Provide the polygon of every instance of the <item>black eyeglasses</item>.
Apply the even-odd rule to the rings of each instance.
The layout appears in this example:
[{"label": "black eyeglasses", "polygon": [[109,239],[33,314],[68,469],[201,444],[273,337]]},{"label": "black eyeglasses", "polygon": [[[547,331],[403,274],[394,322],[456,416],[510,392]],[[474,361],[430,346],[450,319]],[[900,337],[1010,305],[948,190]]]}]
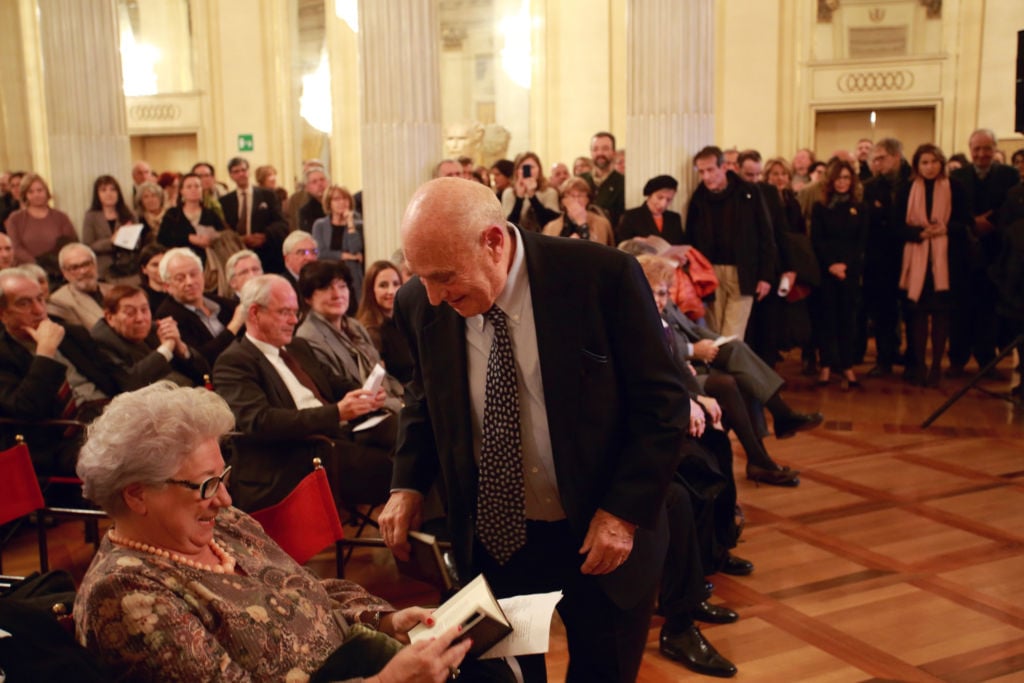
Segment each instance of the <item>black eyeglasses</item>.
[{"label": "black eyeglasses", "polygon": [[182,486],[192,490],[196,490],[200,492],[200,498],[203,500],[208,500],[217,494],[222,483],[226,486],[232,467],[228,466],[219,476],[213,476],[206,479],[198,484],[190,481],[170,479],[166,480],[166,483]]}]

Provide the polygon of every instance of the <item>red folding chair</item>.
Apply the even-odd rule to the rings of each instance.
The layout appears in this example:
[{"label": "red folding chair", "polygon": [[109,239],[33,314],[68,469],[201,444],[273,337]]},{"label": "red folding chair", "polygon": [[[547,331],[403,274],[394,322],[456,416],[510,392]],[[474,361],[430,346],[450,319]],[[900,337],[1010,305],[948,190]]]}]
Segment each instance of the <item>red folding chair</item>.
[{"label": "red folding chair", "polygon": [[267,534],[285,550],[298,564],[303,564],[333,542],[336,547],[337,574],[340,578],[344,573],[344,555],[342,549],[344,534],[342,524],[325,471],[319,458],[313,458],[314,470],[300,481],[298,485],[281,501],[267,508],[252,512],[251,516],[260,522]]}]

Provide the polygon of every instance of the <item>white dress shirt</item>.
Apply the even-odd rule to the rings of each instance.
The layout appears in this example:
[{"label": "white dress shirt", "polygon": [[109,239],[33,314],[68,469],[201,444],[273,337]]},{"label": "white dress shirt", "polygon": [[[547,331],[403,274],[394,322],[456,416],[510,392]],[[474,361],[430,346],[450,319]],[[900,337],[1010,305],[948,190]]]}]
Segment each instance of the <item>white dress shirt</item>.
[{"label": "white dress shirt", "polygon": [[[561,505],[553,459],[529,280],[525,254],[517,228],[508,223],[514,254],[507,281],[495,304],[507,315],[509,332],[517,369],[526,513],[528,519],[550,521],[564,519],[566,515]],[[474,457],[479,461],[481,446],[487,363],[495,331],[482,315],[466,318],[467,361]]]},{"label": "white dress shirt", "polygon": [[313,393],[309,388],[302,384],[281,357],[279,348],[257,339],[246,333],[246,337],[267,359],[278,373],[288,390],[295,404],[299,409],[320,407],[324,405]]}]

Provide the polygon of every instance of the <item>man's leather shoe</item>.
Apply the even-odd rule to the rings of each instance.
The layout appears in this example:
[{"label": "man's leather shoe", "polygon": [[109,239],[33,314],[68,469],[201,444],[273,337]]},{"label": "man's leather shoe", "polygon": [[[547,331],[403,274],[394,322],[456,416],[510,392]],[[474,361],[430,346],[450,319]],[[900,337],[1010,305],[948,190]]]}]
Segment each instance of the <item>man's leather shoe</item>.
[{"label": "man's leather shoe", "polygon": [[660,651],[666,657],[682,664],[691,670],[699,674],[726,678],[734,676],[737,672],[736,667],[718,653],[706,639],[696,625],[692,625],[678,632],[670,632],[663,627],[660,636]]},{"label": "man's leather shoe", "polygon": [[709,581],[705,581],[705,595],[704,600],[707,600],[711,596],[713,592],[715,587],[713,582]]},{"label": "man's leather shoe", "polygon": [[752,481],[779,486],[790,487],[795,487],[799,485],[799,470],[793,470],[788,467],[781,467],[776,464],[774,469],[760,466],[748,463],[746,467],[746,478]]},{"label": "man's leather shoe", "polygon": [[754,570],[754,565],[749,561],[728,553],[719,570],[725,574],[736,576],[743,576],[750,575]]},{"label": "man's leather shoe", "polygon": [[784,439],[794,436],[797,432],[813,429],[819,426],[823,421],[823,415],[819,412],[809,414],[797,413],[795,412],[787,416],[780,417],[776,419],[774,425],[775,435],[777,439]]},{"label": "man's leather shoe", "polygon": [[693,609],[692,618],[696,620],[709,623],[722,624],[733,623],[738,620],[739,616],[735,611],[721,606],[711,604],[706,601],[702,601]]}]

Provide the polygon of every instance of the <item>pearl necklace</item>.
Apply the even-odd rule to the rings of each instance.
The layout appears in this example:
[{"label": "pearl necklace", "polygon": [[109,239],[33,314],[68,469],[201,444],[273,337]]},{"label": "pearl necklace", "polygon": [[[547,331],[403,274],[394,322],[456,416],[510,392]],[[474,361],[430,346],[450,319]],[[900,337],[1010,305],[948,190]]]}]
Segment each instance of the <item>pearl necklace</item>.
[{"label": "pearl necklace", "polygon": [[125,538],[116,534],[115,529],[111,528],[108,532],[108,537],[112,543],[135,550],[174,561],[195,569],[209,571],[220,574],[229,574],[234,572],[237,561],[212,538],[209,548],[221,560],[219,565],[211,565],[198,562],[173,552],[157,548],[151,545]]}]

